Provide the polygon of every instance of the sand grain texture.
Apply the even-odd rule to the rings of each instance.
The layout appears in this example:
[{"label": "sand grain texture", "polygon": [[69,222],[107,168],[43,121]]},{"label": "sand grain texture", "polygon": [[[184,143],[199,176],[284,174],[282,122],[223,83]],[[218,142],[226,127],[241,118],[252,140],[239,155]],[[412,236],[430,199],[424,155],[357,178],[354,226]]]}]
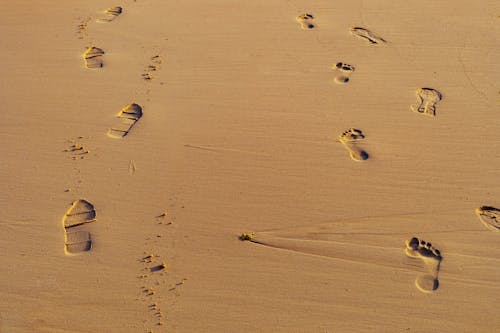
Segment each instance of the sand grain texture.
[{"label": "sand grain texture", "polygon": [[[500,120],[498,116],[499,2],[437,1],[404,2],[384,1],[275,1],[193,0],[189,1],[131,0],[115,3],[94,0],[65,3],[42,0],[35,4],[18,1],[4,2],[0,16],[2,55],[0,135],[1,242],[0,332],[325,332],[491,332],[500,329],[500,320],[496,312],[500,290],[500,250],[495,218],[475,214],[477,206],[500,207]],[[67,238],[60,218],[73,201],[83,198],[94,206],[97,220],[73,228],[91,227],[91,250],[68,256],[62,250]],[[423,259],[406,256],[406,241],[414,237],[430,242],[441,254],[438,288],[427,294],[416,288],[416,278],[432,271]],[[352,160],[345,144],[338,143],[339,135],[351,128],[361,129],[367,139],[350,147],[365,149],[370,158],[360,164]],[[136,112],[120,133],[133,129],[121,140],[112,140],[105,133],[123,120],[115,114],[130,102],[141,106],[141,118]],[[418,90],[428,86],[443,95],[434,107],[415,108]],[[106,53],[89,58],[94,69],[86,68],[82,53],[93,45]],[[331,68],[339,62],[355,67],[355,73]],[[253,242],[238,241],[241,232],[254,232]],[[85,234],[76,234],[72,241],[86,244]],[[335,76],[349,77],[347,84],[335,84]],[[435,118],[417,114],[435,112]],[[312,18],[297,19],[307,12]]]}]

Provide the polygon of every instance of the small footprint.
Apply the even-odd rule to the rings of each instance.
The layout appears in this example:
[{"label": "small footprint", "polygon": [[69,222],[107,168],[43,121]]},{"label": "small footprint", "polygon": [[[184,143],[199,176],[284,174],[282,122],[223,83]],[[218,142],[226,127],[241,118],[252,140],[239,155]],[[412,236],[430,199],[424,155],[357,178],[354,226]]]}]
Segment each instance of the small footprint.
[{"label": "small footprint", "polygon": [[302,29],[307,30],[311,30],[315,28],[315,24],[311,22],[314,20],[313,14],[305,13],[296,17],[296,21],[300,24]]},{"label": "small footprint", "polygon": [[367,41],[371,44],[385,44],[386,42],[382,37],[378,36],[369,30],[365,28],[359,27],[352,27],[350,30],[351,34],[356,37]]},{"label": "small footprint", "polygon": [[119,112],[117,116],[120,120],[118,124],[108,130],[108,136],[114,138],[121,138],[127,135],[131,129],[135,124],[142,116],[142,107],[136,103],[132,103],[127,105]]},{"label": "small footprint", "polygon": [[352,128],[339,135],[338,139],[344,146],[348,151],[352,159],[356,161],[363,161],[368,160],[369,156],[367,152],[357,146],[361,142],[365,139],[365,137],[361,130]]},{"label": "small footprint", "polygon": [[414,237],[406,241],[406,246],[405,253],[408,257],[421,259],[425,264],[430,274],[423,274],[416,277],[415,284],[420,291],[428,293],[435,291],[439,285],[438,275],[442,258],[440,251],[433,247],[431,243],[426,242],[415,237]]},{"label": "small footprint", "polygon": [[442,94],[436,90],[431,88],[420,88],[416,90],[417,102],[411,106],[411,110],[415,112],[426,114],[432,116],[436,116],[436,105],[442,98]]},{"label": "small footprint", "polygon": [[118,6],[114,6],[116,7],[111,7],[107,9],[103,12],[104,16],[97,19],[95,20],[98,22],[102,22],[100,23],[107,22],[111,22],[115,20],[118,16],[122,14],[123,10],[123,8]]},{"label": "small footprint", "polygon": [[63,150],[63,152],[70,154],[70,155],[73,160],[84,159],[86,155],[90,153],[90,151],[84,146],[80,144],[75,141],[72,140],[68,142],[72,144],[68,148]]},{"label": "small footprint", "polygon": [[88,47],[86,51],[82,54],[82,56],[84,60],[86,68],[92,69],[97,68],[102,68],[103,66],[103,62],[102,57],[105,53],[102,49],[95,47],[91,46],[93,47]]},{"label": "small footprint", "polygon": [[153,79],[153,75],[152,73],[159,70],[162,63],[162,60],[159,54],[154,56],[152,56],[150,60],[151,60],[150,64],[146,67],[143,74],[142,73],[142,78],[147,81],[149,81]]},{"label": "small footprint", "polygon": [[81,21],[80,22],[77,27],[77,33],[78,39],[83,39],[87,37],[87,33],[88,23],[91,19],[89,16]]},{"label": "small footprint", "polygon": [[72,254],[88,251],[92,248],[92,240],[91,233],[89,232],[87,224],[92,223],[96,221],[96,213],[92,204],[84,199],[80,199],[73,202],[71,206],[63,217],[63,224],[65,231],[65,252],[71,254]]},{"label": "small footprint", "polygon": [[346,63],[338,62],[336,65],[332,66],[332,69],[336,70],[336,71],[341,73],[334,78],[334,81],[339,84],[344,84],[350,81],[350,75],[355,71],[355,67]]},{"label": "small footprint", "polygon": [[500,209],[494,208],[496,207],[486,206],[480,206],[482,207],[476,209],[476,213],[478,216],[481,222],[489,229],[495,231],[500,231]]}]

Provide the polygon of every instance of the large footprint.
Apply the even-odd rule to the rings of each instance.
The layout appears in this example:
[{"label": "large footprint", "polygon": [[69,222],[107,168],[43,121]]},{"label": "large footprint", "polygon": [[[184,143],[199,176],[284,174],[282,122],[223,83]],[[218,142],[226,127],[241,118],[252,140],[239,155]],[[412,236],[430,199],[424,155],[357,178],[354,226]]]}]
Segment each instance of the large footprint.
[{"label": "large footprint", "polygon": [[476,213],[478,216],[481,222],[489,229],[495,231],[500,231],[500,209],[494,208],[496,207],[486,206],[480,206],[482,207],[476,209]]},{"label": "large footprint", "polygon": [[80,199],[73,202],[72,206],[67,211],[62,220],[65,231],[65,253],[74,254],[91,250],[92,244],[92,237],[87,224],[92,223],[96,221],[96,213],[92,204],[84,199]]},{"label": "large footprint", "polygon": [[375,34],[369,30],[365,28],[359,27],[354,27],[350,29],[351,34],[356,37],[364,40],[369,42],[371,44],[385,44],[386,42],[383,38]]},{"label": "large footprint", "polygon": [[341,134],[338,138],[339,142],[343,144],[348,151],[352,159],[356,161],[363,161],[368,160],[369,156],[367,152],[359,147],[358,145],[365,137],[361,130],[351,128]]},{"label": "large footprint", "polygon": [[118,6],[114,7],[111,7],[107,9],[103,12],[103,17],[98,18],[96,21],[99,22],[110,22],[114,20],[120,15],[122,14],[123,10],[123,8]]},{"label": "large footprint", "polygon": [[304,13],[296,17],[296,21],[300,24],[302,29],[307,30],[311,30],[315,28],[315,24],[312,22],[314,19],[313,15],[308,13]]},{"label": "large footprint", "polygon": [[108,130],[108,136],[114,138],[121,138],[127,135],[131,129],[135,124],[142,116],[142,107],[136,103],[132,103],[127,105],[119,112],[117,116],[120,120],[118,124]]},{"label": "large footprint", "polygon": [[422,260],[426,266],[429,272],[428,274],[422,274],[418,276],[415,281],[415,284],[418,289],[423,292],[428,293],[435,291],[439,285],[438,275],[442,258],[440,251],[433,247],[431,243],[426,242],[415,237],[414,237],[407,241],[406,242],[406,247],[405,251],[406,255],[412,258],[417,258]]},{"label": "large footprint", "polygon": [[86,68],[93,69],[98,68],[102,68],[103,66],[103,61],[102,56],[106,53],[101,49],[93,46],[88,48],[87,49],[82,55],[83,58],[85,63]]},{"label": "large footprint", "polygon": [[412,111],[425,114],[432,116],[436,116],[436,105],[442,98],[442,94],[436,90],[431,88],[420,88],[416,90],[417,100],[415,104],[411,106]]}]

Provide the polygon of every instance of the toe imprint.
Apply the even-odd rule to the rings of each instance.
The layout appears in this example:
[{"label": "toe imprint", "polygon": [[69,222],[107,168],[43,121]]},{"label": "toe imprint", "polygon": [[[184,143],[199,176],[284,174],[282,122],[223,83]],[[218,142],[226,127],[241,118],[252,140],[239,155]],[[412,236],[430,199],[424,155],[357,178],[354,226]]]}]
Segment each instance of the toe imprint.
[{"label": "toe imprint", "polygon": [[436,105],[442,98],[442,94],[436,90],[431,88],[420,88],[416,90],[417,100],[415,104],[411,106],[412,111],[425,114],[432,116],[436,116]]},{"label": "toe imprint", "polygon": [[429,272],[428,274],[423,274],[418,276],[415,282],[418,289],[424,292],[431,292],[437,289],[439,285],[438,274],[442,257],[439,250],[432,246],[432,244],[419,239],[414,237],[406,241],[406,247],[405,251],[406,255],[412,258],[417,258],[422,260],[426,266]]},{"label": "toe imprint", "polygon": [[359,27],[354,27],[350,29],[351,34],[356,37],[364,40],[367,41],[371,44],[383,44],[387,42],[382,38],[383,37],[378,36],[369,30],[365,28]]},{"label": "toe imprint", "polygon": [[142,108],[139,104],[132,103],[124,107],[119,113],[117,117],[120,118],[120,123],[119,123],[108,130],[108,136],[114,138],[121,138],[127,135],[135,124],[142,116]]},{"label": "toe imprint", "polygon": [[500,231],[500,209],[494,208],[496,207],[486,206],[480,206],[482,207],[476,209],[476,213],[478,216],[481,222],[489,229],[495,231]]},{"label": "toe imprint", "polygon": [[310,30],[315,28],[315,24],[311,22],[314,20],[313,14],[305,13],[296,17],[296,21],[300,23],[302,29],[306,30]]}]

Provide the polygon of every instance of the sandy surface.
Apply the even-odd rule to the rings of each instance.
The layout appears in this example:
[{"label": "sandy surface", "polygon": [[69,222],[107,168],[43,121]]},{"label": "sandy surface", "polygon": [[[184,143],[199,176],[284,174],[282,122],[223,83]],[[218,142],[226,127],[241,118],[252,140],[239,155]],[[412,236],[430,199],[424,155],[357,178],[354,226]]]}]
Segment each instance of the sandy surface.
[{"label": "sandy surface", "polygon": [[[0,14],[2,74],[0,78],[0,155],[1,208],[0,227],[0,332],[490,332],[500,329],[498,306],[500,291],[499,239],[500,177],[498,6],[496,1],[329,1],[144,0],[115,2],[91,0],[68,3],[46,1],[4,3]],[[132,119],[120,111],[132,102],[142,106],[142,116]],[[67,245],[73,231],[90,237],[90,251],[83,242]],[[92,45],[105,53],[83,60],[82,54]],[[108,130],[125,127],[124,138],[109,137]],[[433,244],[410,248],[412,236]],[[372,42],[350,31],[354,26],[371,35]],[[123,12],[102,13],[106,8],[119,5]],[[243,233],[252,233],[246,243],[237,239]],[[478,215],[475,210],[484,205],[492,207]],[[79,221],[65,229],[63,221]],[[360,131],[343,136],[351,127]],[[295,17],[309,13],[303,21]]]}]

